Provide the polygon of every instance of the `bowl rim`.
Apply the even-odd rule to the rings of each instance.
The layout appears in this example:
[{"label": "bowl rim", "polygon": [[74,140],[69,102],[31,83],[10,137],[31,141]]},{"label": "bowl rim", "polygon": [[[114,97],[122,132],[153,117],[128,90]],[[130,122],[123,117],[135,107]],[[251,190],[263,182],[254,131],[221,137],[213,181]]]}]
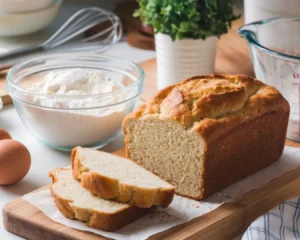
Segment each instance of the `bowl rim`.
[{"label": "bowl rim", "polygon": [[257,36],[256,35],[256,33],[250,30],[245,29],[249,26],[261,26],[276,22],[277,21],[287,21],[300,20],[300,16],[296,15],[292,16],[276,17],[249,23],[244,25],[238,28],[238,32],[239,34],[244,36],[248,42],[249,43],[255,46],[265,52],[271,55],[284,58],[290,60],[295,60],[299,61],[300,57],[292,55],[287,54],[273,50],[259,43],[255,37],[253,35]]},{"label": "bowl rim", "polygon": [[38,9],[33,11],[17,12],[2,12],[1,11],[0,16],[11,16],[9,17],[18,16],[22,16],[29,15],[33,14],[40,13],[47,11],[53,8],[56,8],[61,6],[63,2],[63,0],[53,0],[51,4],[48,6],[41,9]]},{"label": "bowl rim", "polygon": [[[143,87],[145,74],[143,69],[137,64],[131,61],[123,59],[102,54],[92,53],[64,53],[60,54],[47,54],[46,56],[42,56],[29,59],[21,63],[15,65],[7,72],[6,79],[8,91],[12,97],[21,101],[25,103],[43,108],[58,109],[67,109],[71,110],[71,108],[47,107],[39,104],[35,104],[29,101],[25,101],[24,99],[20,99],[11,92],[10,88],[14,88],[20,93],[25,94],[29,94],[32,96],[44,97],[48,99],[63,99],[67,100],[78,99],[91,99],[99,97],[113,96],[120,93],[125,92],[133,88],[138,87],[141,89],[141,91]],[[18,86],[12,79],[13,79],[12,75],[23,69],[23,67],[32,62],[39,61],[46,61],[54,58],[63,59],[69,59],[74,61],[86,58],[95,59],[95,60],[100,59],[113,60],[126,63],[134,67],[138,71],[138,75],[135,81],[129,85],[116,90],[104,93],[97,94],[77,95],[65,95],[61,94],[55,95],[51,95],[43,93],[38,93],[22,87]],[[88,108],[73,108],[75,109],[95,109],[100,107],[86,107]],[[133,75],[126,75],[134,79]],[[135,97],[141,93],[140,90],[135,96]],[[81,67],[75,66],[73,68],[79,68]],[[29,74],[35,74],[33,72]],[[142,88],[139,87],[142,84]]]}]

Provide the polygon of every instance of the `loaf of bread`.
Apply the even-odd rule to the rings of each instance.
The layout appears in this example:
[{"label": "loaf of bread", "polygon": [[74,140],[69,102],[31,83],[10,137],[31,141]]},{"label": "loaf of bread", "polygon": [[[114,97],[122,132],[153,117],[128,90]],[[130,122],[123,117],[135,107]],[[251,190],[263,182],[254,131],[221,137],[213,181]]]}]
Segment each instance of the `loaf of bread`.
[{"label": "loaf of bread", "polygon": [[106,199],[111,199],[118,202],[125,203],[142,208],[148,208],[154,205],[160,205],[163,207],[167,207],[172,202],[175,192],[175,188],[170,184],[128,159],[104,152],[86,148],[77,147],[72,150],[72,166],[74,178],[80,181],[82,186],[98,197]]},{"label": "loaf of bread", "polygon": [[165,88],[158,93],[154,99],[126,117],[123,122],[127,157],[164,179],[176,187],[176,194],[199,200],[253,173],[278,160],[282,153],[284,147],[289,114],[289,104],[275,88],[268,86],[253,78],[243,75],[205,75],[192,77],[179,84]]},{"label": "loaf of bread", "polygon": [[55,169],[49,173],[53,181],[51,188],[51,192],[58,210],[66,217],[72,219],[77,219],[81,221],[86,222],[88,226],[107,231],[114,231],[124,226],[145,215],[151,211],[151,208],[147,209],[146,208],[142,209],[129,205],[102,199],[93,195],[79,184],[80,183],[73,178],[71,169]]}]

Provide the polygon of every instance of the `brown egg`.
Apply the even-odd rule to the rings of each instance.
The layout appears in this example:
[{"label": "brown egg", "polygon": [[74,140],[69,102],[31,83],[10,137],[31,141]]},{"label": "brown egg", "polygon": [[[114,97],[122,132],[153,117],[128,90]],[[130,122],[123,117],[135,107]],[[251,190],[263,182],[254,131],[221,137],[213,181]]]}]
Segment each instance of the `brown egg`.
[{"label": "brown egg", "polygon": [[9,139],[11,139],[11,137],[9,133],[4,130],[5,129],[0,128],[0,140]]},{"label": "brown egg", "polygon": [[30,168],[31,163],[31,159],[30,154],[26,147],[21,143],[17,141],[9,139],[0,141],[0,185],[6,185],[13,184],[21,180],[26,175]]}]

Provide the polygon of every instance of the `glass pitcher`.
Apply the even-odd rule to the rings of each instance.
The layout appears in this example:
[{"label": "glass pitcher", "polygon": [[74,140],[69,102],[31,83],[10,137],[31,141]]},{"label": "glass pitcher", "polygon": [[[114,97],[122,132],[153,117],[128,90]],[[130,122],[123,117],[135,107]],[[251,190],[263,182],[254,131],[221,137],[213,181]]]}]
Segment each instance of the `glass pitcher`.
[{"label": "glass pitcher", "polygon": [[272,85],[278,89],[288,101],[290,105],[290,116],[287,135],[289,139],[300,142],[300,17],[280,17],[256,22],[242,26],[238,31],[248,42],[251,58],[256,76],[260,80],[268,85]]}]

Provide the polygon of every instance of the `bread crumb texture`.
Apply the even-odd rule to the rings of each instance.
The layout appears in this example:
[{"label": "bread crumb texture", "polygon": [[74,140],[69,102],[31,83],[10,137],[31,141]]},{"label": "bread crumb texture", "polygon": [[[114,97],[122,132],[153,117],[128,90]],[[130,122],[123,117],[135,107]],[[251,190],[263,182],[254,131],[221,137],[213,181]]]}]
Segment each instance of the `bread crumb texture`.
[{"label": "bread crumb texture", "polygon": [[160,205],[166,208],[172,202],[175,190],[174,186],[140,166],[134,162],[124,158],[108,153],[86,148],[77,147],[73,149],[72,156],[73,176],[77,179],[81,181],[81,185],[91,192],[99,197],[106,199],[112,199],[117,202],[126,203],[142,208],[148,208],[154,205]]},{"label": "bread crumb texture", "polygon": [[81,186],[80,183],[73,178],[71,169],[62,168],[53,170],[48,174],[53,178],[53,183],[50,189],[58,210],[66,217],[72,219],[77,219],[87,224],[88,226],[107,231],[114,231],[147,214],[151,212],[151,208],[145,209],[136,208],[127,204],[120,203],[99,198],[90,193],[90,192]]}]

